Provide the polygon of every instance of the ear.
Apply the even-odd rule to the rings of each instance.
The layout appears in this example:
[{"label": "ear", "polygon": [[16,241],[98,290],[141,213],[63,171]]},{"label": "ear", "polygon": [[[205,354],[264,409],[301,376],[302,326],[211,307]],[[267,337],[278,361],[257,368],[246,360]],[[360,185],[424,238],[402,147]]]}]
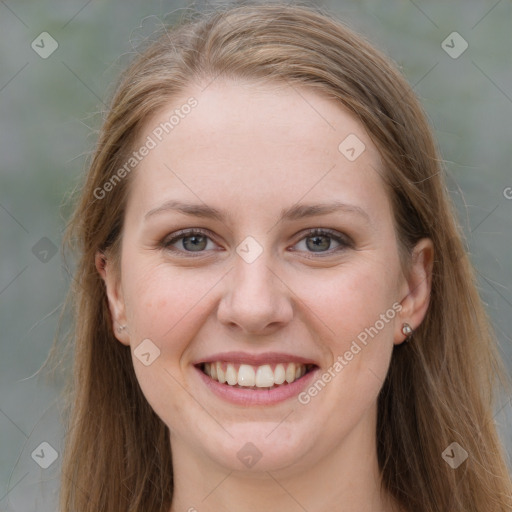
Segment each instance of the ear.
[{"label": "ear", "polygon": [[115,336],[123,344],[128,346],[130,341],[127,330],[123,329],[119,330],[119,327],[127,324],[125,308],[121,285],[116,272],[111,263],[103,252],[97,251],[95,257],[95,266],[105,283],[108,302],[113,323],[112,328]]},{"label": "ear", "polygon": [[399,322],[397,322],[395,330],[395,344],[399,344],[403,342],[406,337],[402,332],[403,323],[407,323],[412,327],[413,331],[417,329],[423,320],[426,314],[430,300],[434,251],[433,244],[430,238],[423,238],[417,243],[412,252],[410,265],[408,275],[404,277],[404,282],[400,291],[403,298],[401,302],[402,308],[400,312]]}]

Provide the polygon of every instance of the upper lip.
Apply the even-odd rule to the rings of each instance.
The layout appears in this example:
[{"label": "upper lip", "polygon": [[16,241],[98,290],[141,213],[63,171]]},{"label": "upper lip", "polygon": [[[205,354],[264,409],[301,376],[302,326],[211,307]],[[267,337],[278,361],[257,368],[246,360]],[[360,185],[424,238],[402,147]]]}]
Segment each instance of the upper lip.
[{"label": "upper lip", "polygon": [[253,354],[245,352],[223,352],[201,358],[192,363],[195,365],[206,363],[221,361],[231,363],[247,364],[257,366],[263,365],[269,363],[287,363],[292,362],[296,363],[318,365],[313,359],[302,357],[292,354],[277,352],[269,352],[257,354]]}]

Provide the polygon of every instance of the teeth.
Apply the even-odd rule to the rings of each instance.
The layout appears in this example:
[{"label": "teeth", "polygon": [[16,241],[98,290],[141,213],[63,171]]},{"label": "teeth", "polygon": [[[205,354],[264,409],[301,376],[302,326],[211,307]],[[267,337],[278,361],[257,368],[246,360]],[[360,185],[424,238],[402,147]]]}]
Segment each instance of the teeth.
[{"label": "teeth", "polygon": [[255,383],[256,387],[273,387],[275,379],[274,373],[269,365],[265,365],[258,367],[256,372]]},{"label": "teeth", "polygon": [[278,364],[275,369],[274,372],[274,384],[283,384],[286,378],[286,372],[284,367],[283,364]]},{"label": "teeth", "polygon": [[237,381],[239,386],[250,387],[255,385],[255,372],[252,366],[244,364],[241,364],[238,373],[238,377]]},{"label": "teeth", "polygon": [[237,384],[238,380],[238,376],[236,371],[233,365],[229,364],[227,365],[226,376],[226,380],[228,384],[233,386],[233,385]]},{"label": "teeth", "polygon": [[296,373],[295,364],[293,363],[289,363],[286,369],[285,377],[287,382],[289,383],[293,382],[296,378]]},{"label": "teeth", "polygon": [[221,383],[226,383],[231,386],[235,386],[249,388],[269,388],[286,383],[291,383],[305,375],[307,368],[305,364],[292,363],[294,362],[274,365],[266,364],[257,367],[246,364],[239,364],[225,363],[218,361],[204,364],[204,372],[213,379]]},{"label": "teeth", "polygon": [[220,383],[224,383],[226,382],[226,378],[225,373],[222,368],[220,362],[215,363],[214,364],[216,367],[217,375],[217,379]]}]

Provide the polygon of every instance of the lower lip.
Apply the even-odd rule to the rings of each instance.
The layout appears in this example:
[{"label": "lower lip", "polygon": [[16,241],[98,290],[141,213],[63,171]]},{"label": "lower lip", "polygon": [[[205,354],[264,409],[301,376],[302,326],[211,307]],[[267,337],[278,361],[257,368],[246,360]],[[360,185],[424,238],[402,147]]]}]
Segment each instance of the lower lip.
[{"label": "lower lip", "polygon": [[290,384],[281,385],[272,389],[246,389],[229,386],[228,384],[222,384],[206,375],[200,368],[194,367],[202,380],[211,391],[218,396],[223,399],[234,404],[247,406],[254,405],[270,405],[282,402],[293,397],[297,397],[310,383],[319,369],[318,367],[304,375],[304,376]]}]

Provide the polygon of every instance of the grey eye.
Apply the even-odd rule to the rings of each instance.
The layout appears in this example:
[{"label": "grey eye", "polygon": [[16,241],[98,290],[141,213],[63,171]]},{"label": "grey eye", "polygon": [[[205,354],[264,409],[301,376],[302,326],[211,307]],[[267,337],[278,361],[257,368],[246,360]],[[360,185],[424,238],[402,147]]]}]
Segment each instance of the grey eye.
[{"label": "grey eye", "polygon": [[181,238],[184,248],[188,251],[200,251],[206,249],[208,237],[201,235],[193,235],[191,236],[187,236]]},{"label": "grey eye", "polygon": [[306,239],[307,240],[306,245],[308,248],[314,252],[317,252],[330,249],[331,243],[331,236],[327,235],[316,235],[312,236],[308,236]]}]

